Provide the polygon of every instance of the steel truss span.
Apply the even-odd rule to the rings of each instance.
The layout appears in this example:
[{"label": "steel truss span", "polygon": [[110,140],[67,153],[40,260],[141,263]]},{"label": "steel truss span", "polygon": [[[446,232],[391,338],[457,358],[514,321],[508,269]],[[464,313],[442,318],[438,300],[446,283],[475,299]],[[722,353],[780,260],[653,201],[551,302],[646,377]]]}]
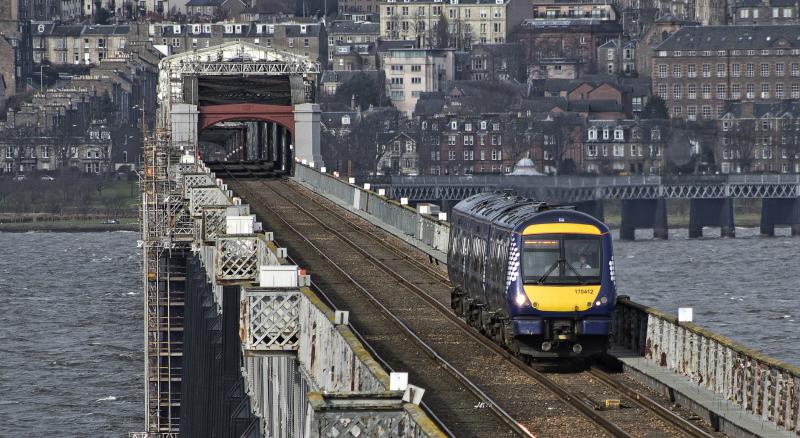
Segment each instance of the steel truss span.
[{"label": "steel truss span", "polygon": [[800,197],[800,181],[796,178],[768,178],[773,175],[766,175],[759,179],[752,177],[738,181],[732,178],[728,181],[708,183],[704,182],[668,182],[606,178],[563,178],[541,177],[529,180],[512,177],[482,178],[478,183],[466,178],[461,181],[450,177],[425,177],[419,182],[406,178],[386,184],[373,184],[377,188],[386,188],[388,195],[396,199],[405,198],[412,200],[438,200],[459,201],[480,192],[502,190],[513,190],[520,194],[553,202],[577,202],[604,199],[716,199],[725,198],[758,199],[768,198],[783,199],[792,199]]}]

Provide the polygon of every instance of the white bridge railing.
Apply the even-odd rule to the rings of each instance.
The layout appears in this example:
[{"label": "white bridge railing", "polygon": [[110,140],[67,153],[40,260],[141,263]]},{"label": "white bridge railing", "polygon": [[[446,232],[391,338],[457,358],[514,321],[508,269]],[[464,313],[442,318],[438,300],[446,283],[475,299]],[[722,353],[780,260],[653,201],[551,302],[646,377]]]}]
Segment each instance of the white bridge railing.
[{"label": "white bridge railing", "polygon": [[261,419],[261,435],[291,437],[314,436],[389,436],[386,431],[400,432],[402,436],[443,436],[417,405],[402,401],[402,392],[389,391],[389,376],[367,352],[347,325],[335,324],[335,315],[309,288],[311,280],[299,267],[288,263],[286,249],[277,247],[270,232],[263,232],[255,217],[227,187],[200,163],[200,172],[184,174],[182,179],[194,230],[192,248],[199,256],[205,268],[208,281],[213,285],[216,308],[219,313],[224,299],[223,286],[239,288],[240,334],[243,363],[242,371],[253,414]]},{"label": "white bridge railing", "polygon": [[[730,339],[704,329],[695,324],[680,322],[673,316],[625,299],[620,299],[615,314],[612,343],[626,349],[658,366],[688,378],[692,382],[780,429],[800,434],[800,368],[778,361],[747,348]],[[295,163],[295,179],[343,206],[362,215],[420,248],[441,262],[446,263],[449,223],[435,216],[422,213],[402,203],[301,163]]]}]

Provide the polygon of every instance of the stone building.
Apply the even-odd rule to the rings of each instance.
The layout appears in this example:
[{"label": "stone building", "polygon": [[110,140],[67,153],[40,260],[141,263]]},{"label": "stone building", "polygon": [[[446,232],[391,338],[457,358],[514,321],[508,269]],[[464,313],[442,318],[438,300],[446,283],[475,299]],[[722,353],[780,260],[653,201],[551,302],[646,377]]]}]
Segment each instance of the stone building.
[{"label": "stone building", "polygon": [[32,22],[32,28],[33,62],[38,63],[46,61],[52,64],[96,64],[107,59],[117,59],[126,57],[125,52],[131,28],[127,25],[61,25],[50,22]]},{"label": "stone building", "polygon": [[[469,48],[472,44],[501,43],[507,42],[522,20],[529,12],[524,1],[516,0],[495,0],[491,2],[483,2],[479,0],[452,0],[446,3],[439,0],[417,0],[398,2],[388,0],[380,6],[381,37],[388,40],[412,40],[421,48],[436,47]],[[445,23],[448,27],[447,32],[436,30],[440,23]],[[439,41],[440,34],[446,34],[448,41]]]},{"label": "stone building", "polygon": [[383,68],[386,82],[387,94],[395,107],[407,116],[411,116],[421,93],[443,91],[448,81],[453,81],[455,72],[454,53],[453,49],[392,49],[384,59]]},{"label": "stone building", "polygon": [[474,45],[468,54],[467,68],[469,73],[469,79],[480,81],[500,81],[515,80],[524,83],[528,77],[524,63],[522,45],[517,43],[507,43],[505,44],[480,44]]},{"label": "stone building", "polygon": [[153,43],[167,46],[171,55],[200,48],[204,48],[233,41],[243,41],[270,48],[308,57],[326,64],[328,57],[326,29],[322,23],[300,23],[296,22],[276,23],[194,23],[186,24],[158,23],[151,26],[151,36]]},{"label": "stone building", "polygon": [[790,0],[731,0],[729,3],[731,23],[735,25],[765,25],[788,24],[798,24],[798,2]]},{"label": "stone building", "polygon": [[338,0],[337,8],[339,16],[360,16],[358,15],[380,17],[381,0]]},{"label": "stone building", "polygon": [[775,102],[731,102],[718,122],[720,141],[716,142],[714,153],[718,169],[722,173],[763,172],[800,173],[800,101],[793,99]]},{"label": "stone building", "polygon": [[413,133],[402,131],[397,133],[387,133],[382,135],[378,142],[378,154],[379,158],[376,171],[380,174],[389,175],[418,175],[420,171],[419,166],[419,159],[417,151],[417,141],[414,137]]},{"label": "stone building", "polygon": [[666,103],[671,117],[691,120],[706,119],[717,119],[724,114],[726,104],[730,101],[748,101],[763,102],[777,99],[800,98],[800,41],[796,38],[800,31],[800,25],[783,25],[779,26],[711,26],[683,28],[672,35],[654,49],[651,76],[654,94],[658,94]]},{"label": "stone building", "polygon": [[378,69],[377,56],[377,46],[380,33],[380,27],[379,23],[346,21],[340,21],[331,22],[327,29],[328,45],[328,63],[334,70],[374,70]]},{"label": "stone building", "polygon": [[[560,18],[551,20],[538,18],[525,20],[518,32],[519,39],[525,48],[525,59],[530,71],[538,72],[537,77],[542,78],[555,77],[574,78],[579,77],[580,72],[593,73],[596,69],[598,48],[609,41],[620,38],[622,28],[617,21],[609,19],[581,18]],[[563,71],[566,64],[573,73],[565,76]]]},{"label": "stone building", "polygon": [[584,142],[583,171],[587,173],[598,174],[657,174],[664,167],[666,142],[669,127],[665,121],[635,120],[603,120],[589,119],[587,123]]}]

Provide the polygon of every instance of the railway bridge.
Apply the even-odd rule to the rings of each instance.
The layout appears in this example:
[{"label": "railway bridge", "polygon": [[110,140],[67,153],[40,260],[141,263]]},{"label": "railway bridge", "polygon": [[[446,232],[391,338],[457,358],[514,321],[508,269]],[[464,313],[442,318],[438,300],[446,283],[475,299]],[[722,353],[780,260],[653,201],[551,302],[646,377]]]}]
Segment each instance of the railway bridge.
[{"label": "railway bridge", "polygon": [[[235,146],[216,162],[202,160],[213,153],[213,146],[204,145],[201,126],[242,121],[290,125],[272,109],[251,106],[234,115],[235,107],[200,109],[207,96],[246,78],[246,84],[288,82],[295,91],[313,78],[315,68],[304,61],[239,42],[197,52],[186,58],[166,58],[162,67],[160,125],[146,143],[142,179],[142,281],[145,299],[145,430],[131,435],[144,438],[188,436],[251,437],[358,437],[651,436],[795,436],[800,428],[800,371],[706,330],[622,298],[614,319],[613,356],[608,363],[567,370],[537,369],[506,350],[449,311],[449,283],[443,271],[449,228],[447,222],[371,190],[337,178],[318,168],[314,106],[308,94],[293,104],[294,129],[287,125],[279,142],[261,137],[257,125],[225,125],[225,129],[255,140]],[[280,89],[265,87],[258,92],[268,97],[280,95]]]},{"label": "railway bridge", "polygon": [[689,237],[700,237],[704,226],[720,227],[722,236],[735,237],[734,202],[741,199],[761,199],[761,234],[774,236],[775,226],[790,226],[792,235],[800,235],[800,175],[765,174],[761,175],[723,175],[674,177],[654,176],[601,177],[563,176],[508,176],[492,175],[391,177],[390,181],[377,181],[372,184],[376,189],[383,189],[387,195],[397,199],[405,198],[411,202],[437,202],[445,210],[457,202],[476,193],[498,190],[513,190],[521,195],[555,204],[570,204],[583,211],[602,219],[604,215],[603,201],[616,200],[621,202],[621,238],[633,240],[635,229],[652,227],[655,237],[666,239],[668,235],[667,204],[669,200],[690,199]]}]

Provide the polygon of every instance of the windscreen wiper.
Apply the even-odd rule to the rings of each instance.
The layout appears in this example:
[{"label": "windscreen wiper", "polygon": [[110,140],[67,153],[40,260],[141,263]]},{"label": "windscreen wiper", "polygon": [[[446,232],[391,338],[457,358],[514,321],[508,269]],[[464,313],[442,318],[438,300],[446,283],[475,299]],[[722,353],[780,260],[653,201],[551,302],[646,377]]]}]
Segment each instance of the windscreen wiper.
[{"label": "windscreen wiper", "polygon": [[543,284],[544,282],[556,267],[561,263],[565,261],[565,259],[557,259],[551,266],[544,275],[543,275],[537,280],[537,284]]},{"label": "windscreen wiper", "polygon": [[569,267],[569,269],[573,272],[580,283],[582,285],[588,284],[587,283],[584,279],[573,266],[569,263],[565,263],[565,265]]}]

